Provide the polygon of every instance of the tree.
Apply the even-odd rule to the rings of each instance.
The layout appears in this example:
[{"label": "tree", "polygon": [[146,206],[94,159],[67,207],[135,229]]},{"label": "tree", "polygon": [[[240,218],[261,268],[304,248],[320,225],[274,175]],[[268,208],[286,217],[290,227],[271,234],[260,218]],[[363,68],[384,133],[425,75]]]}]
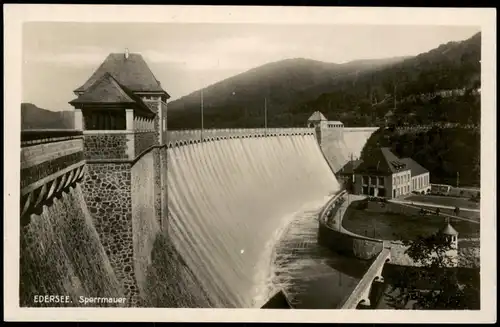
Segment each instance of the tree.
[{"label": "tree", "polygon": [[[421,236],[411,241],[406,241],[402,244],[407,247],[405,253],[418,267],[412,266],[404,267],[395,274],[389,282],[392,286],[385,294],[385,300],[388,305],[395,309],[444,310],[464,310],[479,309],[480,290],[479,285],[479,270],[472,254],[459,257],[459,267],[452,267],[452,258],[447,254],[452,248],[451,239],[437,233],[426,237]],[[466,274],[460,269],[468,269]]]}]

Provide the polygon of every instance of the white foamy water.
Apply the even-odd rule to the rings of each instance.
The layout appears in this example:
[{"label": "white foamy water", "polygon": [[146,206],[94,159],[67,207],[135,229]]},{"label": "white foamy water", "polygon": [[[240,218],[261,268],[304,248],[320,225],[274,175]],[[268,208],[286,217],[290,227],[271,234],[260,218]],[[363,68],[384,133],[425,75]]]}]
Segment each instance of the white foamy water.
[{"label": "white foamy water", "polygon": [[169,224],[170,236],[180,254],[218,307],[234,307],[247,308],[262,305],[272,290],[272,283],[270,283],[272,255],[276,243],[287,229],[289,223],[312,207],[317,208],[326,202],[327,196],[339,190],[339,185],[318,147],[315,136],[310,135],[226,140],[189,145],[168,150],[168,170]]},{"label": "white foamy water", "polygon": [[318,215],[329,197],[323,198],[325,199],[312,202],[293,218],[275,246],[272,257],[270,283],[274,290],[284,290],[290,301],[296,308],[307,309],[336,309],[352,291],[367,268],[367,263],[353,258],[341,256],[318,244],[317,240],[318,226]]}]

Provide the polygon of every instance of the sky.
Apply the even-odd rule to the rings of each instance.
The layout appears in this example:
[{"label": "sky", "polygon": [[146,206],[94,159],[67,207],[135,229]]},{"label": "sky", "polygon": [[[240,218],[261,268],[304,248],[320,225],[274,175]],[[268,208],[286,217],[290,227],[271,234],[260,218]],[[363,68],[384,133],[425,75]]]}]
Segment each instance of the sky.
[{"label": "sky", "polygon": [[68,102],[75,98],[73,90],[85,83],[110,52],[123,53],[127,47],[131,53],[141,53],[157,78],[173,100],[216,82],[267,63],[290,58],[304,58],[336,63],[342,63],[354,60],[416,55],[430,50],[444,43],[465,40],[480,31],[480,27],[462,26],[398,26],[354,25],[213,24],[147,23],[90,23],[32,22],[23,24],[22,101],[33,103],[39,107],[55,111],[72,109]]}]

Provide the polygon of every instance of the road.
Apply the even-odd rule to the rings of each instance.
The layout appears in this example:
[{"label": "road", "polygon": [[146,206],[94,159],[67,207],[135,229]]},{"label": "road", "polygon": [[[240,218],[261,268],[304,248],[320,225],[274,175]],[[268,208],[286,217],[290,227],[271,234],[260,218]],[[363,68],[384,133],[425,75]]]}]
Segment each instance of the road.
[{"label": "road", "polygon": [[[406,201],[394,200],[389,200],[389,202],[397,203],[398,204],[413,208],[419,209],[418,205],[426,206],[443,208],[450,209],[454,209],[454,207],[450,207],[437,205],[427,204],[429,203],[415,202]],[[448,214],[444,213],[440,213],[441,216],[453,218],[453,219],[465,221],[473,223],[480,224],[480,222],[476,220],[466,218]],[[479,212],[479,210],[475,209],[467,209],[470,211],[475,211]],[[461,208],[461,210],[467,210],[462,208]]]},{"label": "road", "polygon": [[[456,207],[434,204],[427,202],[412,201],[406,200],[400,200],[392,199],[388,201],[391,202],[403,204],[406,204],[422,206],[435,207],[435,208],[448,209],[454,210],[455,208]],[[460,207],[461,212],[462,211],[468,211],[475,212],[479,213],[481,211],[479,209],[465,208]]]}]

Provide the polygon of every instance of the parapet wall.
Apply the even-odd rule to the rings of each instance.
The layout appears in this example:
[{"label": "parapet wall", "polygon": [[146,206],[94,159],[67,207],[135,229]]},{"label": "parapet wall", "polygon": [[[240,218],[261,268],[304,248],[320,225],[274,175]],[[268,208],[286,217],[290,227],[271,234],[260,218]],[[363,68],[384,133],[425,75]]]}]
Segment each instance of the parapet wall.
[{"label": "parapet wall", "polygon": [[329,210],[339,210],[338,206],[332,207],[338,199],[343,197],[347,192],[343,191],[332,198],[325,206],[320,215],[319,220],[318,243],[336,252],[356,257],[357,258],[367,260],[374,258],[383,250],[384,244],[382,240],[375,239],[354,234],[344,230],[342,227],[341,213],[333,212],[339,219],[335,222],[336,229],[335,227],[331,227],[326,217]]},{"label": "parapet wall", "polygon": [[60,194],[79,181],[83,175],[83,168],[85,163],[83,153],[83,137],[81,132],[70,130],[31,130],[21,132],[21,179],[20,183],[21,195],[21,221],[24,217],[28,217],[33,213],[40,214],[43,206],[53,200],[54,196],[60,197]]},{"label": "parapet wall", "polygon": [[[388,265],[407,267],[416,267],[421,265],[410,258],[406,253],[408,246],[404,245],[402,241],[398,240],[384,240],[367,237],[354,233],[342,227],[343,215],[349,206],[342,206],[342,213],[336,212],[340,209],[335,203],[340,198],[345,196],[347,192],[343,191],[335,196],[326,204],[319,217],[318,243],[336,252],[362,259],[371,259],[375,257],[385,248],[390,248],[391,254],[391,261]],[[330,210],[334,213],[329,218],[327,214]]]},{"label": "parapet wall", "polygon": [[204,141],[212,141],[222,139],[257,137],[265,137],[295,135],[315,135],[315,132],[314,128],[271,128],[265,129],[262,128],[258,129],[204,129],[203,131],[199,129],[195,130],[185,130],[167,131],[167,142],[169,147],[177,146]]}]

